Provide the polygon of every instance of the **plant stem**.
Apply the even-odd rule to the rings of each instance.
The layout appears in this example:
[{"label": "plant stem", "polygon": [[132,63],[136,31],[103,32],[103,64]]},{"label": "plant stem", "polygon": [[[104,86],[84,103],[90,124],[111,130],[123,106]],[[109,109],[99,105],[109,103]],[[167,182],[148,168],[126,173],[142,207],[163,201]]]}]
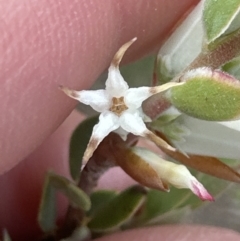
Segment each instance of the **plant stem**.
[{"label": "plant stem", "polygon": [[[78,187],[80,188],[89,195],[90,195],[93,190],[96,186],[101,176],[110,168],[116,166],[114,155],[111,153],[114,153],[114,146],[118,144],[122,144],[126,147],[136,145],[138,138],[130,134],[128,138],[125,143],[116,133],[112,133],[104,139],[92,156],[83,169],[78,183]],[[66,237],[70,236],[76,227],[78,227],[82,225],[84,221],[85,213],[83,210],[77,209],[70,205],[69,204],[68,210],[65,217],[65,220],[62,226],[59,230],[57,234],[57,240]]]}]

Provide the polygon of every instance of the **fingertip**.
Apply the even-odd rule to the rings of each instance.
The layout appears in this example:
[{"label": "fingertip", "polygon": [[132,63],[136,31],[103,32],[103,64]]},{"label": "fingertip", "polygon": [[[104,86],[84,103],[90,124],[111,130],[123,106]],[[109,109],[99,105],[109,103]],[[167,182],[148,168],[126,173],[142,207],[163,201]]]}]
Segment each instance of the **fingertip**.
[{"label": "fingertip", "polygon": [[139,241],[153,241],[157,240],[172,241],[180,240],[185,241],[201,241],[205,240],[218,241],[240,241],[240,234],[232,230],[221,228],[207,226],[193,225],[162,225],[164,226],[159,226],[130,230],[113,234],[97,239],[95,241],[120,241],[124,240]]},{"label": "fingertip", "polygon": [[[68,163],[69,143],[71,135],[76,126],[83,120],[84,116],[75,110],[56,131],[30,155],[18,165],[14,168],[0,177],[0,196],[2,197],[0,200],[0,228],[6,228],[13,240],[35,240],[36,236],[40,234],[40,229],[37,222],[37,218],[43,186],[46,174],[48,170],[52,170],[56,173],[71,179],[70,176]],[[56,205],[58,216],[62,216],[65,213],[67,205],[66,199],[61,196]]]},{"label": "fingertip", "polygon": [[[123,43],[137,35],[138,40],[128,53],[126,60],[135,59],[150,52],[163,41],[179,18],[192,6],[199,0],[170,1],[154,0],[149,2],[136,0],[130,1],[105,1],[103,6],[102,2],[90,1],[76,1],[59,3],[58,1],[29,1],[26,9],[24,1],[12,0],[10,5],[0,8],[0,13],[4,20],[0,26],[3,33],[0,38],[0,48],[2,48],[0,62],[2,68],[0,74],[2,85],[0,92],[0,106],[1,114],[4,118],[0,118],[0,136],[4,141],[0,148],[0,173],[8,171],[28,155],[61,124],[74,107],[74,102],[58,91],[59,83],[78,89],[88,89],[94,81],[109,64],[115,52]],[[20,29],[18,24],[22,24]],[[12,13],[7,15],[8,11]]]}]

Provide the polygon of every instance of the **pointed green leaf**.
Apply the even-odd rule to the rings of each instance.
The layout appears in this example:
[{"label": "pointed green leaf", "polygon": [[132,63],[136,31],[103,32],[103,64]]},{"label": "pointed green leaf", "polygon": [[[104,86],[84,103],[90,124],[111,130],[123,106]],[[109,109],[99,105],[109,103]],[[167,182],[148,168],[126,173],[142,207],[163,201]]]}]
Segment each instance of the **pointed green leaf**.
[{"label": "pointed green leaf", "polygon": [[52,172],[48,172],[46,177],[42,196],[41,201],[38,217],[38,221],[41,228],[44,232],[54,231],[55,227],[56,212],[55,191],[61,191],[69,200],[76,208],[83,209],[84,211],[88,211],[91,205],[89,197],[80,189],[73,183],[69,181],[69,180],[62,176],[57,175]]},{"label": "pointed green leaf", "polygon": [[108,190],[99,190],[94,192],[93,192],[90,197],[91,201],[91,208],[88,213],[89,216],[91,216],[99,209],[103,207],[103,206],[108,204],[113,198],[117,196],[117,195],[116,191]]},{"label": "pointed green leaf", "polygon": [[9,234],[7,230],[5,228],[3,231],[3,241],[11,241],[10,235]]},{"label": "pointed green leaf", "polygon": [[98,116],[94,116],[96,117],[89,118],[84,121],[78,125],[78,126],[73,133],[70,141],[69,160],[69,166],[71,175],[74,180],[76,180],[80,177],[80,173],[82,164],[82,158],[85,151],[91,135],[94,126],[98,121]]},{"label": "pointed green leaf", "polygon": [[55,227],[56,215],[56,206],[55,189],[51,184],[51,180],[49,174],[47,174],[45,181],[42,195],[41,200],[40,207],[38,215],[38,222],[41,228],[44,232],[48,232],[54,230],[56,226]]},{"label": "pointed green leaf", "polygon": [[88,225],[91,230],[95,232],[107,232],[119,229],[119,228],[131,218],[139,208],[145,200],[146,192],[142,187],[138,186],[134,186],[124,191],[111,200],[107,205],[98,210],[92,218]]},{"label": "pointed green leaf", "polygon": [[152,220],[165,214],[170,211],[174,210],[180,207],[180,206],[184,201],[186,199],[192,194],[189,190],[185,190],[173,188],[172,187],[169,193],[163,192],[156,190],[149,190],[146,201],[145,208],[142,213],[139,219],[140,224],[145,224],[150,222]]},{"label": "pointed green leaf", "polygon": [[49,172],[50,184],[52,186],[59,191],[61,191],[69,200],[76,208],[83,209],[84,211],[88,211],[90,209],[91,205],[90,199],[84,191],[83,191],[73,183],[66,178],[62,176],[57,175],[52,172]]},{"label": "pointed green leaf", "polygon": [[239,80],[240,80],[240,57],[236,57],[238,58],[235,58],[223,65],[221,69],[226,72],[232,75]]},{"label": "pointed green leaf", "polygon": [[[229,33],[227,31],[233,21],[237,16],[239,14],[240,8],[240,0],[206,0],[205,2],[203,14],[203,21],[205,29],[207,40],[209,44],[221,36],[225,33]],[[239,28],[240,28],[240,25],[238,21],[237,25],[234,26],[233,31]]]},{"label": "pointed green leaf", "polygon": [[188,72],[179,79],[186,84],[174,87],[167,92],[167,96],[172,104],[180,111],[190,116],[200,119],[214,121],[226,121],[240,118],[240,82],[233,77],[225,73],[218,70],[212,70],[208,68],[199,68]]}]

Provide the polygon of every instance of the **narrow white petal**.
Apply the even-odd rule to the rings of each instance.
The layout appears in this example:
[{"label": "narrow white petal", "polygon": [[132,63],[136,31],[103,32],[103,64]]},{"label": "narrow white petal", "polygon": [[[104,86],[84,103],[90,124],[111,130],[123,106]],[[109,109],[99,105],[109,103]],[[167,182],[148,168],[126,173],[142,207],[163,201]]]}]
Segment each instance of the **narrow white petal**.
[{"label": "narrow white petal", "polygon": [[124,98],[126,104],[129,108],[133,108],[135,109],[139,108],[142,104],[142,102],[154,94],[150,91],[151,89],[151,87],[140,87],[138,88],[131,88],[127,90],[125,95]]},{"label": "narrow white petal", "polygon": [[74,99],[75,99],[84,104],[89,105],[95,110],[99,112],[103,112],[105,110],[109,109],[109,108],[111,104],[111,99],[107,93],[106,90],[87,90],[79,91],[68,89],[67,87],[59,86],[59,87],[65,94]]},{"label": "narrow white petal", "polygon": [[89,159],[100,143],[109,133],[115,130],[119,127],[119,120],[118,116],[117,116],[111,112],[107,111],[109,112],[104,112],[100,115],[99,119],[99,123],[94,126],[93,130],[92,135],[89,142],[83,158],[85,162],[89,160]]},{"label": "narrow white petal", "polygon": [[121,61],[124,55],[127,50],[137,39],[137,37],[135,37],[129,41],[121,46],[120,48],[116,53],[113,58],[112,63],[111,61],[111,66],[114,66],[118,68]]},{"label": "narrow white petal", "polygon": [[99,117],[99,121],[98,125],[102,125],[100,126],[95,126],[93,129],[93,133],[96,137],[101,138],[104,134],[105,136],[107,135],[112,131],[117,129],[119,126],[119,117],[113,113],[109,111],[105,111],[107,112],[103,112]]},{"label": "narrow white petal", "polygon": [[186,126],[190,130],[190,134],[184,136],[185,142],[179,142],[172,140],[172,142],[178,146],[184,151],[190,154],[194,154],[210,156],[221,158],[239,159],[240,155],[239,141],[240,139],[240,132],[226,126],[220,123],[200,120],[190,117],[186,115],[182,115],[181,117],[177,119],[181,124]]},{"label": "narrow white petal", "polygon": [[152,95],[158,93],[163,92],[173,87],[182,85],[186,84],[183,82],[170,82],[166,83],[162,85],[156,86],[151,88]]},{"label": "narrow white petal", "polygon": [[149,129],[147,129],[145,124],[142,119],[138,114],[137,112],[133,113],[129,112],[130,111],[126,111],[119,117],[120,125],[125,131],[126,131],[135,135],[144,136],[144,133]]},{"label": "narrow white petal", "polygon": [[148,130],[146,131],[145,132],[143,136],[147,138],[153,142],[159,147],[161,148],[165,148],[171,151],[176,151],[176,149],[170,145],[164,140],[152,132]]},{"label": "narrow white petal", "polygon": [[135,135],[142,136],[147,138],[154,142],[154,143],[160,147],[163,147],[173,151],[175,151],[175,148],[174,148],[165,141],[147,129],[147,128],[141,117],[140,117],[138,112],[132,113],[128,111],[125,111],[120,117],[120,126],[125,130]]},{"label": "narrow white petal", "polygon": [[87,105],[89,105],[95,110],[99,112],[102,112],[109,109],[111,105],[111,100],[109,96],[106,91],[107,90],[86,90],[88,91],[82,90],[84,91],[79,91],[79,101]]},{"label": "narrow white petal", "polygon": [[126,51],[137,38],[135,37],[128,42],[123,45],[122,45],[113,58],[113,59],[109,68],[108,78],[106,82],[106,89],[108,92],[112,97],[116,97],[118,98],[124,96],[125,91],[129,88],[127,83],[126,82],[123,78],[119,70],[119,66],[120,62],[121,61],[123,56]]},{"label": "narrow white petal", "polygon": [[125,92],[129,87],[127,83],[123,78],[118,68],[114,67],[115,66],[110,66],[109,69],[108,77],[106,81],[106,90],[110,96],[111,95],[113,97],[120,97],[124,96]]}]

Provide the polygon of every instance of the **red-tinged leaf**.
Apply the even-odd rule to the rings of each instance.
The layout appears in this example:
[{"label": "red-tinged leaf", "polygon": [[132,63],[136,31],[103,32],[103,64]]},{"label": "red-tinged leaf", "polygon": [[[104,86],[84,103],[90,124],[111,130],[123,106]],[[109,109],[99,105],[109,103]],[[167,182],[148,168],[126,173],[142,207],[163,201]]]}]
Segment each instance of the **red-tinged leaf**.
[{"label": "red-tinged leaf", "polygon": [[176,86],[170,89],[167,93],[169,100],[179,111],[184,113],[188,115],[199,119],[213,121],[225,121],[239,119],[240,115],[240,82],[232,76],[227,73],[223,72],[219,70],[213,70],[206,67],[190,70],[180,77],[180,81],[185,83],[182,85]]},{"label": "red-tinged leaf", "polygon": [[[166,154],[185,165],[193,168],[204,173],[223,179],[234,182],[240,183],[240,174],[227,165],[222,162],[218,159],[213,157],[205,156],[193,155],[189,154],[188,157],[180,152],[178,151],[173,152],[173,151],[166,149],[162,148],[162,149]],[[162,133],[157,132],[156,134],[160,136],[162,138],[166,140],[166,136],[165,138]]]}]

